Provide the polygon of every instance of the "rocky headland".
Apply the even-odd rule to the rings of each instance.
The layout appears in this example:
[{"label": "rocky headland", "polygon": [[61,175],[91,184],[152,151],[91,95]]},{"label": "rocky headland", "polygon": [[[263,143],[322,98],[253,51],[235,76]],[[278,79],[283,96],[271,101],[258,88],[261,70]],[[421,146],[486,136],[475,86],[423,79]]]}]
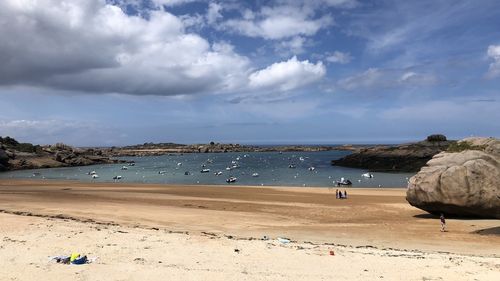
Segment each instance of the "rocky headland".
[{"label": "rocky headland", "polygon": [[30,143],[21,143],[14,139],[9,137],[0,138],[0,171],[12,170],[44,168],[74,166],[83,166],[97,164],[120,163],[125,161],[113,159],[103,154],[101,150],[89,148],[89,149],[76,148],[60,143],[53,145],[34,145]]},{"label": "rocky headland", "polygon": [[448,141],[444,135],[430,135],[426,140],[418,142],[391,146],[387,145],[378,145],[359,149],[353,153],[337,160],[332,160],[332,165],[347,167],[366,169],[375,172],[417,172],[435,155],[445,150],[456,141]]},{"label": "rocky headland", "polygon": [[442,152],[436,155],[413,177],[409,181],[406,199],[412,205],[434,214],[442,213],[460,216],[469,216],[500,219],[500,140],[495,138],[467,138],[450,146],[446,152]]}]

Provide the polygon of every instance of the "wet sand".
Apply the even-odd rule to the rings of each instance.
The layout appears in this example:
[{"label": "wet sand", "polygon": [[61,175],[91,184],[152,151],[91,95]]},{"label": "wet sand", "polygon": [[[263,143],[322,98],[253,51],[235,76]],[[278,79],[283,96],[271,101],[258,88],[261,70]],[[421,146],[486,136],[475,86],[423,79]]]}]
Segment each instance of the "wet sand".
[{"label": "wet sand", "polygon": [[[11,271],[26,265],[32,259],[53,255],[85,245],[79,251],[87,251],[99,256],[101,261],[124,261],[123,267],[130,266],[140,271],[152,266],[149,261],[137,262],[126,251],[152,259],[151,252],[169,259],[176,259],[176,255],[164,253],[160,245],[151,244],[147,250],[131,251],[142,245],[132,237],[142,235],[166,242],[173,247],[185,246],[190,251],[201,247],[211,253],[195,254],[193,259],[202,260],[207,264],[202,267],[219,272],[208,279],[267,279],[272,280],[329,279],[336,276],[343,280],[349,280],[349,274],[374,278],[383,273],[390,280],[401,279],[406,269],[393,266],[390,258],[422,270],[420,279],[403,278],[407,280],[421,280],[425,275],[443,277],[455,272],[460,280],[474,280],[473,275],[467,275],[464,270],[483,275],[485,281],[500,271],[500,220],[448,219],[448,232],[440,232],[439,220],[408,204],[405,199],[405,189],[346,189],[350,198],[341,200],[335,198],[335,189],[270,187],[153,185],[116,183],[88,183],[60,181],[3,180],[0,183],[0,233],[4,241],[0,250],[1,256],[12,256],[8,266],[1,270],[13,278],[24,280],[25,275],[18,276]],[[357,265],[340,275],[334,275],[315,266],[331,262],[327,254],[330,248],[341,252],[352,261],[369,258],[370,262]],[[152,279],[165,270],[178,274],[195,271],[190,258],[180,253],[178,262],[183,266],[165,268],[155,263]],[[286,269],[268,259],[285,259],[288,254],[298,262],[311,265],[298,270]],[[107,239],[125,242],[124,251],[113,252],[112,258],[101,246]],[[208,263],[206,259],[216,259],[230,263],[234,255],[244,258],[239,265],[232,264],[224,271],[220,264]],[[104,270],[86,275],[91,280],[99,280],[108,269],[98,262],[92,265]],[[39,252],[39,256],[23,259],[18,250],[25,249],[28,244],[31,251]],[[116,276],[111,279],[126,280],[139,280],[133,271],[123,277]],[[469,268],[454,267],[453,259],[470,262]],[[57,276],[56,272],[62,265],[50,265],[46,276]],[[275,241],[276,237],[289,237],[293,242],[284,246]],[[263,275],[265,269],[282,275]],[[231,251],[242,245],[241,255]],[[344,258],[338,265],[351,266]],[[251,267],[238,272],[243,263]],[[264,236],[270,237],[271,241],[259,241]],[[424,258],[404,257],[421,254]],[[198,275],[188,275],[189,279],[196,280]],[[59,238],[69,236],[69,240],[62,242]],[[35,274],[38,270],[35,266],[31,272]],[[261,255],[263,260],[252,260]],[[11,241],[26,241],[20,244]]]}]

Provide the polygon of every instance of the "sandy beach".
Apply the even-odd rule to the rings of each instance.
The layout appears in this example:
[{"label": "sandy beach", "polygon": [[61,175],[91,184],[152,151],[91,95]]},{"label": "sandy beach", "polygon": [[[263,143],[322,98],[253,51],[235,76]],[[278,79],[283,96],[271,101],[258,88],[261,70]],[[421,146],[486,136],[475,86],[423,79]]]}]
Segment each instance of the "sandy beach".
[{"label": "sandy beach", "polygon": [[[64,181],[2,180],[0,184],[0,256],[3,261],[0,274],[2,280],[29,280],[43,276],[45,280],[58,280],[69,277],[75,280],[235,280],[492,280],[497,280],[500,275],[500,224],[498,220],[447,218],[448,232],[441,233],[438,219],[410,206],[405,200],[405,189],[346,189],[350,198],[341,200],[335,198],[335,189],[270,187],[154,185],[114,183],[87,183]],[[76,251],[98,258],[94,263],[80,266],[68,266],[49,262],[49,256],[68,254]],[[286,237],[292,241],[284,244],[278,241],[277,237]]]}]

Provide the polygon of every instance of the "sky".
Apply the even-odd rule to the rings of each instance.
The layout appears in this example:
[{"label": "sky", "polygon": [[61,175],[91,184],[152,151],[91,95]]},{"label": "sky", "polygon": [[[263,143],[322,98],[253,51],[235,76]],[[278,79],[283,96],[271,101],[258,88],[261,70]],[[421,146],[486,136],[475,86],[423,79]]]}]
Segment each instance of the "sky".
[{"label": "sky", "polygon": [[109,146],[154,142],[207,143],[211,141],[250,144],[298,144],[393,143],[420,140],[433,133],[442,133],[452,139],[474,136],[500,136],[500,2],[496,0],[381,0],[373,1],[351,0],[274,0],[268,1],[154,0],[1,0],[0,5],[0,136],[12,136],[22,141],[43,144],[60,142],[80,146]]}]

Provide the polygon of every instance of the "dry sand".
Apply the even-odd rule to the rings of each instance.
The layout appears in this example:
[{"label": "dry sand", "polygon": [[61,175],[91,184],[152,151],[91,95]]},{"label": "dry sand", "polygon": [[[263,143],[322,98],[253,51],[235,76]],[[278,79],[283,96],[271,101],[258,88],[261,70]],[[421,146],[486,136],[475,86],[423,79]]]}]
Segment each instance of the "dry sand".
[{"label": "dry sand", "polygon": [[[447,219],[449,232],[440,233],[438,219],[408,205],[404,199],[405,189],[348,189],[349,200],[335,200],[335,190],[316,188],[271,188],[228,186],[185,186],[171,185],[105,184],[51,181],[3,180],[0,184],[0,247],[0,280],[60,280],[67,278],[78,280],[323,280],[500,280],[500,220]],[[48,262],[48,256],[67,254],[76,251],[100,258],[94,263],[80,266],[68,266]],[[289,237],[293,243],[283,244],[277,241],[276,237]],[[265,235],[272,238],[267,241],[259,240]],[[334,250],[334,256],[329,255],[329,250]]]}]

